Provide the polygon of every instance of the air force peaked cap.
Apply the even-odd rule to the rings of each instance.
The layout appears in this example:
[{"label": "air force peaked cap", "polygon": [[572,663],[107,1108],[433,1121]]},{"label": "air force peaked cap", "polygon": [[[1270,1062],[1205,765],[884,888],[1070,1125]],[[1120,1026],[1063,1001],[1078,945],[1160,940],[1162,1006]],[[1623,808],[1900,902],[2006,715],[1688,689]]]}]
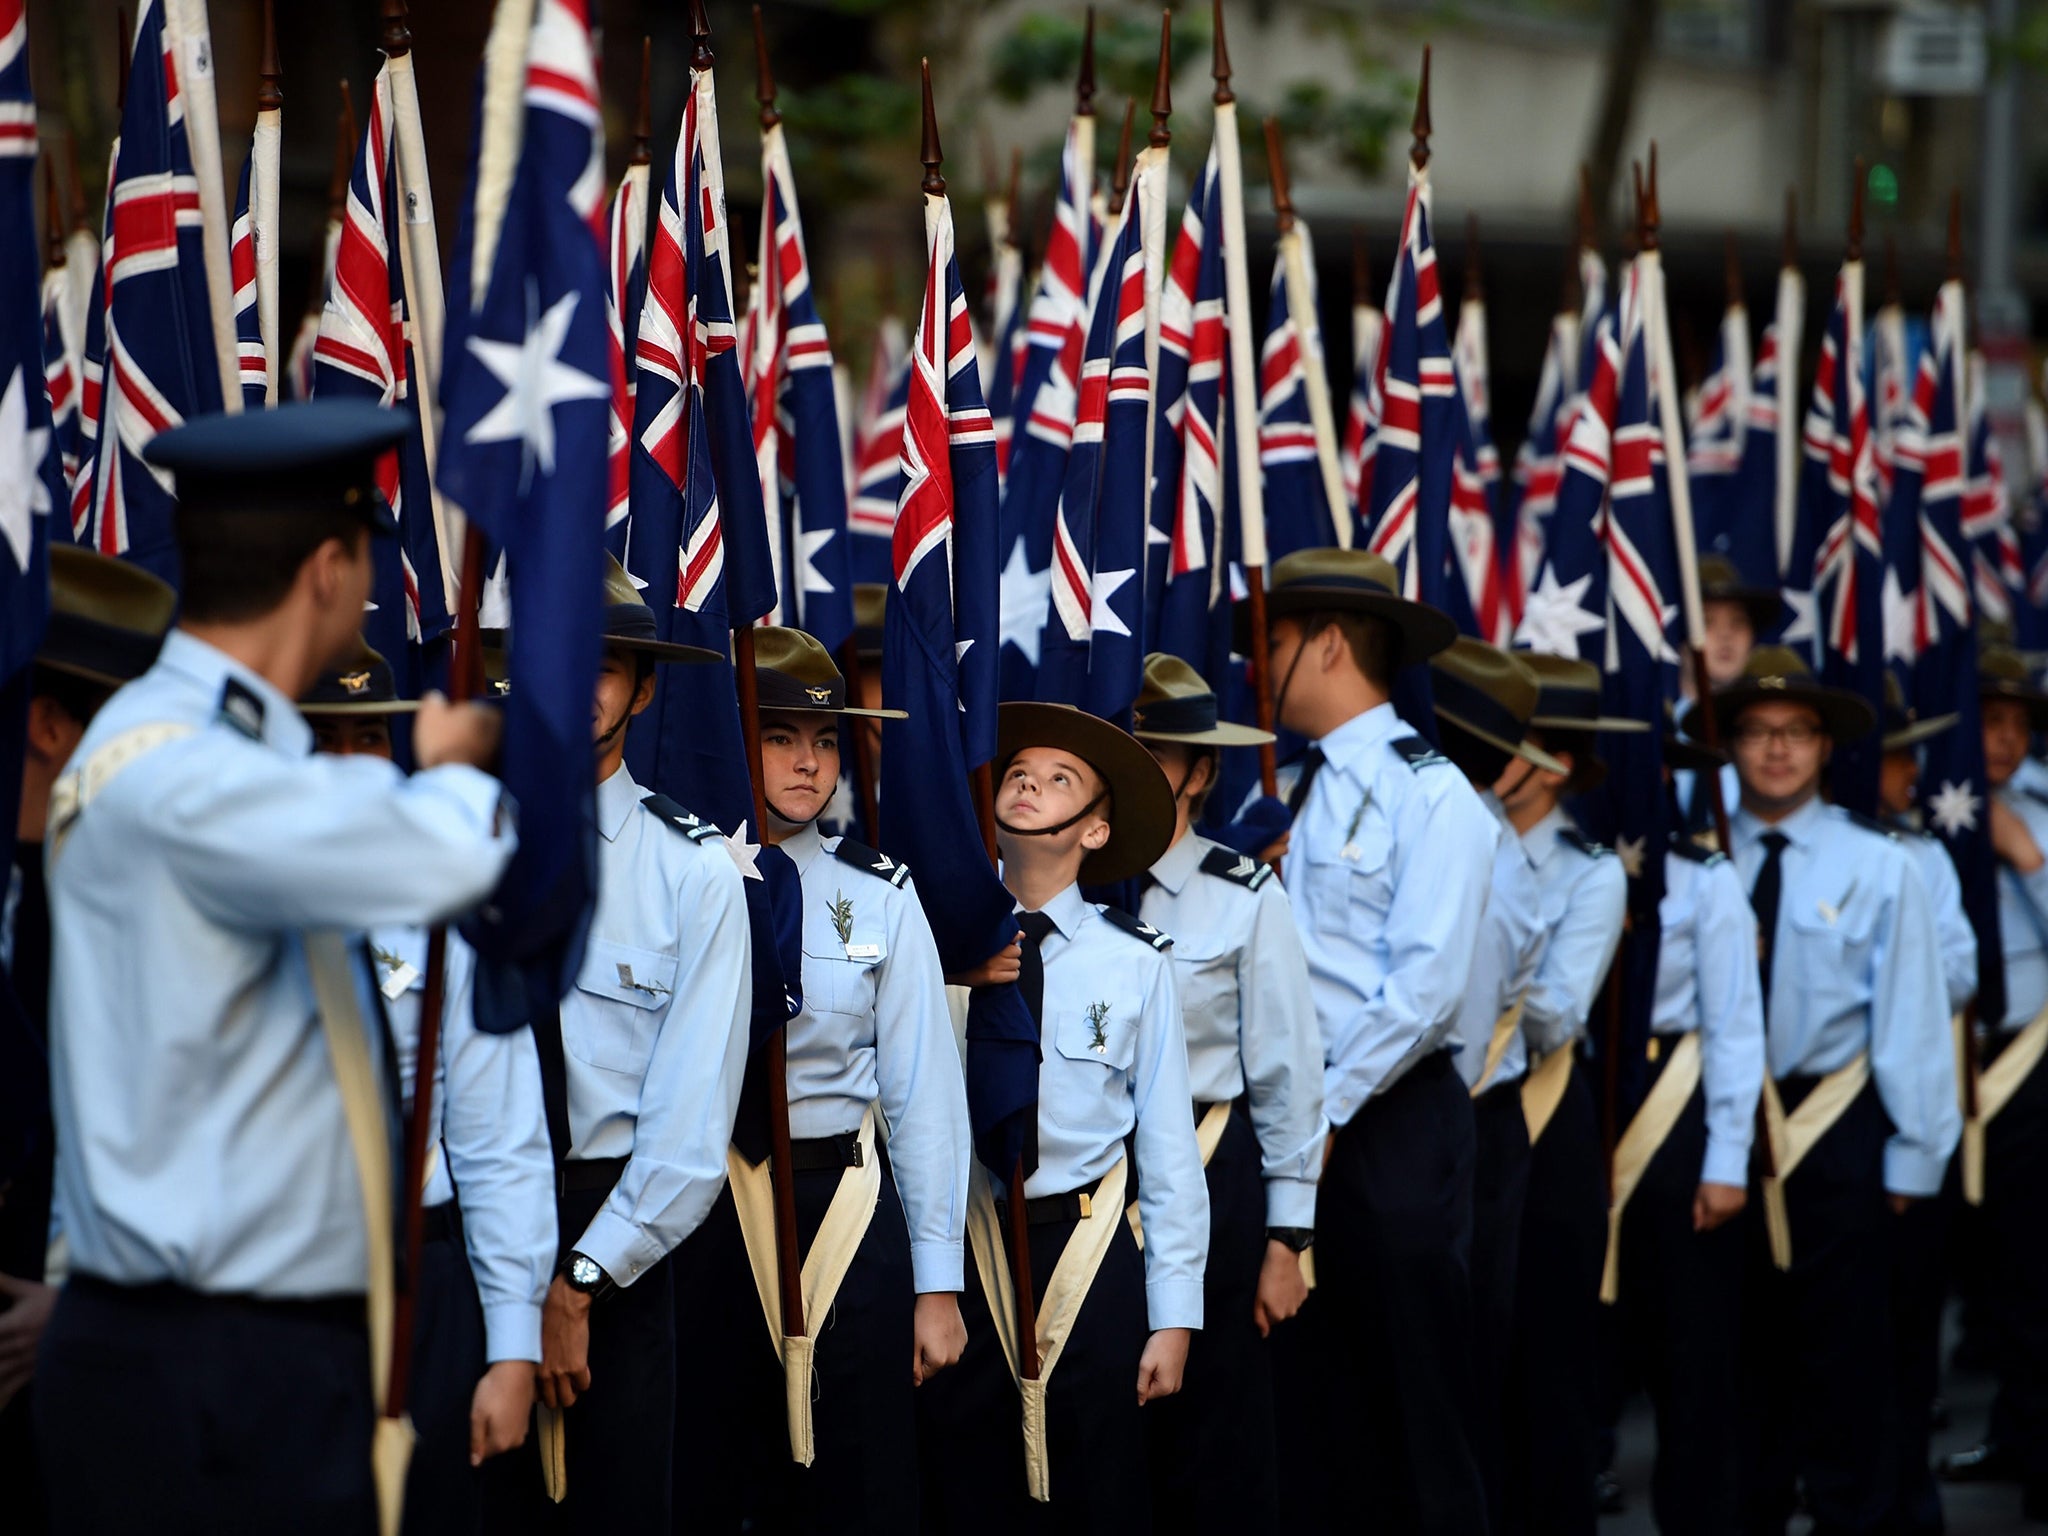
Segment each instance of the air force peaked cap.
[{"label": "air force peaked cap", "polygon": [[173,473],[181,510],[277,515],[353,510],[378,532],[396,532],[396,523],[375,481],[378,458],[397,445],[408,425],[400,414],[361,400],[315,400],[270,409],[204,416],[155,437],[142,451],[147,462]]}]

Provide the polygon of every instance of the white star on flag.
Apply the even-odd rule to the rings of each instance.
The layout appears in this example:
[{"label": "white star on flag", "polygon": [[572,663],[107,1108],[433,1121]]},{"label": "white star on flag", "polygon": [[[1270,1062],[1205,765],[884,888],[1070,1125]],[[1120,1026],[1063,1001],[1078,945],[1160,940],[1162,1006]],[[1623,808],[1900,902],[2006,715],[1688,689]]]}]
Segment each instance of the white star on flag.
[{"label": "white star on flag", "polygon": [[1885,572],[1882,593],[1884,660],[1888,662],[1895,659],[1911,663],[1917,658],[1918,595],[1903,592],[1899,583],[1897,569],[1888,566]]},{"label": "white star on flag", "polygon": [[1546,566],[1536,587],[1530,591],[1516,638],[1537,651],[1570,657],[1579,656],[1578,635],[1597,632],[1604,627],[1604,616],[1589,612],[1583,604],[1592,580],[1590,573],[1568,584],[1559,584],[1554,569]]},{"label": "white star on flag", "polygon": [[610,398],[610,384],[563,363],[560,356],[580,295],[572,289],[536,319],[532,313],[538,302],[533,284],[528,287],[529,325],[524,339],[516,344],[471,336],[466,345],[507,390],[498,403],[469,429],[463,440],[473,444],[519,439],[523,444],[527,474],[536,462],[543,475],[552,475],[555,461],[554,407],[567,401]]},{"label": "white star on flag", "polygon": [[1969,781],[1959,785],[1945,780],[1942,786],[1926,803],[1930,822],[1944,835],[1954,837],[1977,828],[1982,799],[1974,793]]},{"label": "white star on flag", "polygon": [[1115,612],[1110,600],[1118,590],[1136,575],[1134,569],[1096,571],[1091,577],[1089,610],[1092,629],[1096,632],[1129,637],[1130,631]]},{"label": "white star on flag", "polygon": [[835,590],[832,584],[819,570],[816,564],[816,557],[835,534],[836,529],[826,528],[821,530],[809,531],[798,530],[796,555],[799,591],[804,594],[830,594]]},{"label": "white star on flag", "polygon": [[1642,837],[1633,838],[1617,837],[1615,851],[1629,879],[1641,877],[1646,848],[1646,839]]},{"label": "white star on flag", "polygon": [[1801,591],[1787,587],[1781,593],[1781,598],[1791,616],[1778,643],[1795,649],[1803,646],[1810,650],[1817,636],[1817,595],[1811,591]]},{"label": "white star on flag", "polygon": [[1033,571],[1029,565],[1022,537],[1016,541],[1000,578],[1000,628],[1003,642],[1015,646],[1034,668],[1039,664],[1041,637],[1047,613],[1051,582],[1050,569]]},{"label": "white star on flag", "polygon": [[41,472],[49,434],[48,429],[28,427],[28,404],[23,369],[17,367],[0,398],[0,497],[0,536],[4,536],[19,570],[26,571],[30,557],[33,517],[48,515],[50,507],[47,485]]},{"label": "white star on flag", "polygon": [[758,865],[760,844],[748,841],[749,822],[743,819],[734,833],[723,835],[722,839],[729,855],[744,878],[759,881],[764,879]]}]

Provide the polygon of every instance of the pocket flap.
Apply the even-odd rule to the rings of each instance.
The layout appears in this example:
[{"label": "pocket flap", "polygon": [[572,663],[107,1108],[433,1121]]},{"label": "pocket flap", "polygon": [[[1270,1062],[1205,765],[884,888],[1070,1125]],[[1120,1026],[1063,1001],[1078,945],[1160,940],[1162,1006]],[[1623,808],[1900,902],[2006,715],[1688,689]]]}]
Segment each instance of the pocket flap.
[{"label": "pocket flap", "polygon": [[1134,1060],[1136,1017],[1124,1015],[1109,1003],[1097,1003],[1087,1008],[1057,1010],[1053,1018],[1053,1040],[1058,1053],[1070,1060],[1093,1063],[1117,1070],[1128,1070]]},{"label": "pocket flap", "polygon": [[588,944],[578,979],[579,989],[629,1006],[651,1010],[668,1006],[679,963],[677,957],[609,941],[592,939]]}]

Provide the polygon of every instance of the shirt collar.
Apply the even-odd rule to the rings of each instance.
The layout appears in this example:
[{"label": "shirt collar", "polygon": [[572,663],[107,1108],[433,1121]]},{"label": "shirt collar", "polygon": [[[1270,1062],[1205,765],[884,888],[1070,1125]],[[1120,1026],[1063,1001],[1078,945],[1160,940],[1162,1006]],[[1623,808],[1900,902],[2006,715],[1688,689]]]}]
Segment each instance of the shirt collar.
[{"label": "shirt collar", "polygon": [[596,787],[596,811],[598,828],[607,842],[616,842],[623,831],[633,811],[644,799],[640,787],[622,761],[616,770]]},{"label": "shirt collar", "polygon": [[1405,725],[1389,701],[1364,711],[1334,729],[1316,743],[1323,753],[1326,766],[1350,771],[1369,749],[1391,739]]},{"label": "shirt collar", "polygon": [[1554,851],[1561,835],[1571,824],[1562,808],[1555,806],[1522,836],[1523,845],[1533,864],[1541,865]]},{"label": "shirt collar", "polygon": [[1823,796],[1816,794],[1795,812],[1774,824],[1765,822],[1743,807],[1737,808],[1730,831],[1740,843],[1756,842],[1765,834],[1774,831],[1781,833],[1793,844],[1798,845],[1812,841],[1828,812],[1828,804]]},{"label": "shirt collar", "polygon": [[312,731],[294,702],[263,677],[209,643],[180,628],[173,628],[166,636],[156,665],[187,679],[204,695],[217,702],[228,679],[232,679],[255,695],[264,708],[260,735],[264,743],[289,756],[305,756],[311,751]]},{"label": "shirt collar", "polygon": [[1154,879],[1172,895],[1179,896],[1207,853],[1206,841],[1190,831],[1163,854],[1152,867],[1150,872]]},{"label": "shirt collar", "polygon": [[778,846],[795,864],[800,874],[804,873],[823,851],[823,838],[814,821],[804,826],[783,840]]},{"label": "shirt collar", "polygon": [[[1082,898],[1078,884],[1070,884],[1040,909],[1052,922],[1063,937],[1071,942],[1079,926],[1091,910],[1087,902]],[[1015,910],[1023,910],[1020,904]]]}]

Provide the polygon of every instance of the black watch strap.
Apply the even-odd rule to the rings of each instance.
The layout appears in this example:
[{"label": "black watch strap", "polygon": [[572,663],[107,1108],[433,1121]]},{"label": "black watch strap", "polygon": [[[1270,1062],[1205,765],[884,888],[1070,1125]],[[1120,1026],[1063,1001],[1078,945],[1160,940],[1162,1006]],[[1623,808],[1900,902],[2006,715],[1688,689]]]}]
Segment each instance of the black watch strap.
[{"label": "black watch strap", "polygon": [[[614,1288],[614,1282],[608,1272],[594,1260],[578,1251],[571,1251],[564,1260],[558,1271],[571,1288],[590,1296],[594,1302]],[[595,1270],[594,1279],[588,1273]]]},{"label": "black watch strap", "polygon": [[1314,1236],[1313,1229],[1298,1227],[1267,1227],[1266,1232],[1268,1239],[1282,1244],[1297,1254],[1305,1251],[1313,1244]]}]

